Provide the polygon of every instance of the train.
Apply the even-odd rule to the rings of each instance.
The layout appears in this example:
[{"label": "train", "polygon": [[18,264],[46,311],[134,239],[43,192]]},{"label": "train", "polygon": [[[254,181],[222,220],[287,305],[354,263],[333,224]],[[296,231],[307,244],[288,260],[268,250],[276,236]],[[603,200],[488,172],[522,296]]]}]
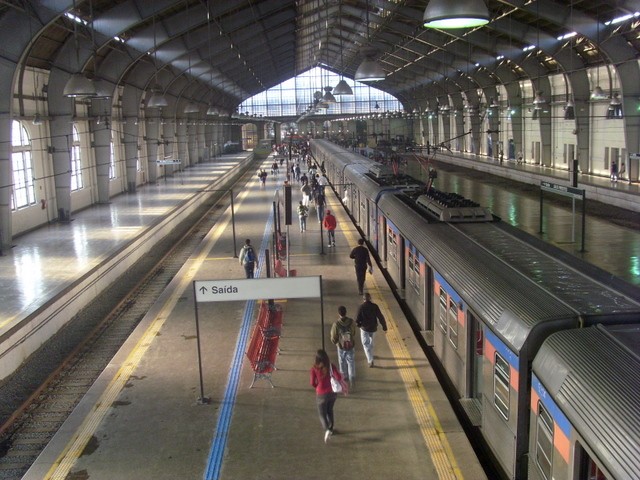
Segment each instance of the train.
[{"label": "train", "polygon": [[[620,350],[616,359],[583,359],[566,355],[561,346],[573,353],[573,339],[590,334],[604,342],[605,332],[637,331],[640,320],[640,293],[639,289],[502,221],[486,208],[459,195],[436,190],[389,167],[338,146],[325,139],[312,140],[311,151],[316,163],[324,163],[329,181],[375,255],[396,294],[410,312],[413,325],[436,358],[449,383],[467,423],[475,428],[505,478],[542,480],[609,479],[637,478],[640,471],[640,415],[638,374],[626,364],[638,365],[640,345],[637,341]],[[595,361],[609,362],[610,374],[596,375]],[[629,387],[624,393],[634,398],[618,399],[622,391],[606,384],[613,381]],[[570,390],[569,382],[579,382],[587,392]],[[596,412],[607,420],[596,425],[592,418]],[[624,443],[624,449],[614,455],[610,452]],[[573,368],[573,361],[581,363],[582,368]],[[583,355],[587,356],[589,347],[585,343]]]}]

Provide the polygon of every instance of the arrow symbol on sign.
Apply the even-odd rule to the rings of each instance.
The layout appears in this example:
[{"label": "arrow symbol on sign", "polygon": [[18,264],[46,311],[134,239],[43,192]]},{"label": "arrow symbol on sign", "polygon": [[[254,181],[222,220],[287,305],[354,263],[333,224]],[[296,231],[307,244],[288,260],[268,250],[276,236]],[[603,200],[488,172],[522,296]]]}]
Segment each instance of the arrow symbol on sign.
[{"label": "arrow symbol on sign", "polygon": [[203,286],[200,288],[201,294],[205,294],[207,292],[207,288]]}]

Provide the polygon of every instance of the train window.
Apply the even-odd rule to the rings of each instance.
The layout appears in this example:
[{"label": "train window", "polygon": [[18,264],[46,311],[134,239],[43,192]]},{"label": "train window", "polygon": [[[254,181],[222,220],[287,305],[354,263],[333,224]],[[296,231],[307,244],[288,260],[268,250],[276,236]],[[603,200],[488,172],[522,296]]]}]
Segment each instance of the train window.
[{"label": "train window", "polygon": [[454,347],[457,349],[458,343],[458,320],[457,318],[458,314],[458,310],[457,306],[454,301],[450,300],[449,305],[449,339]]},{"label": "train window", "polygon": [[546,480],[551,479],[552,469],[552,456],[554,447],[553,440],[554,422],[552,417],[542,403],[538,401],[538,409],[537,424],[536,439],[535,456],[536,462]]},{"label": "train window", "polygon": [[415,273],[413,269],[413,265],[414,253],[412,250],[409,250],[407,258],[408,265],[407,272],[407,283],[415,287]]},{"label": "train window", "polygon": [[495,406],[505,419],[509,420],[510,390],[510,368],[508,362],[497,352],[495,353],[494,372],[494,404]]},{"label": "train window", "polygon": [[387,231],[388,247],[388,255],[397,261],[397,245],[398,243],[397,238],[397,234],[389,227]]},{"label": "train window", "polygon": [[446,334],[447,330],[447,320],[446,316],[447,310],[447,294],[441,287],[440,292],[440,310],[439,314],[440,322],[440,327],[442,331]]},{"label": "train window", "polygon": [[420,269],[420,265],[419,258],[416,252],[409,250],[407,260],[408,264],[407,273],[407,281],[413,288],[416,293],[420,294],[421,288]]}]

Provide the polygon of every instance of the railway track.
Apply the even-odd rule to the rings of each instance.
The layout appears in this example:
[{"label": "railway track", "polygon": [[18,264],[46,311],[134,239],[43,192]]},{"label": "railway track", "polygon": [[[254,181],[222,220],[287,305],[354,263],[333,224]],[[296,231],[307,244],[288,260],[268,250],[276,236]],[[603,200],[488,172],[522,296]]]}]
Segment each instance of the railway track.
[{"label": "railway track", "polygon": [[[156,250],[162,252],[154,265],[138,268],[139,275],[125,275],[117,284],[119,289],[129,292],[116,305],[71,352],[61,363],[0,428],[0,480],[19,480],[33,463],[82,398],[172,279],[195,250],[205,235],[216,223],[227,206],[227,197],[220,192],[212,193],[212,203],[189,217],[171,236],[164,239]],[[91,306],[79,315],[91,316]],[[243,175],[237,183],[243,183],[247,177]],[[108,290],[101,295],[110,295]]]}]

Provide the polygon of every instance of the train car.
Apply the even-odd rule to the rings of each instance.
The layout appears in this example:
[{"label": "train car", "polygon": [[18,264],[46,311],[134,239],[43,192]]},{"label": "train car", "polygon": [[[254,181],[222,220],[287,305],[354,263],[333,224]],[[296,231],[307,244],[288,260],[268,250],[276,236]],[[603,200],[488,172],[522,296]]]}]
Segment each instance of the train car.
[{"label": "train car", "polygon": [[529,480],[610,480],[637,479],[640,475],[640,365],[640,329],[637,325],[611,326],[607,327],[600,325],[595,327],[561,332],[551,335],[543,344],[533,363],[532,369],[529,472]]},{"label": "train car", "polygon": [[[597,324],[632,323],[640,321],[640,295],[637,289],[531,236],[496,219],[485,209],[454,197],[451,203],[436,192],[429,192],[429,196],[401,194],[396,190],[376,190],[369,192],[350,176],[350,169],[345,167],[346,177],[373,208],[377,208],[376,221],[380,240],[376,248],[380,261],[423,332],[460,399],[459,403],[473,425],[477,425],[484,440],[507,477],[523,479],[527,476],[528,464],[531,364],[541,344],[553,332]],[[357,169],[362,174],[363,164]]]},{"label": "train car", "polygon": [[223,148],[223,152],[224,154],[228,154],[237,153],[241,151],[240,143],[236,142],[228,141],[224,143]]},{"label": "train car", "polygon": [[255,155],[260,158],[265,158],[273,152],[273,148],[274,142],[272,139],[260,139],[258,144],[253,150]]}]

